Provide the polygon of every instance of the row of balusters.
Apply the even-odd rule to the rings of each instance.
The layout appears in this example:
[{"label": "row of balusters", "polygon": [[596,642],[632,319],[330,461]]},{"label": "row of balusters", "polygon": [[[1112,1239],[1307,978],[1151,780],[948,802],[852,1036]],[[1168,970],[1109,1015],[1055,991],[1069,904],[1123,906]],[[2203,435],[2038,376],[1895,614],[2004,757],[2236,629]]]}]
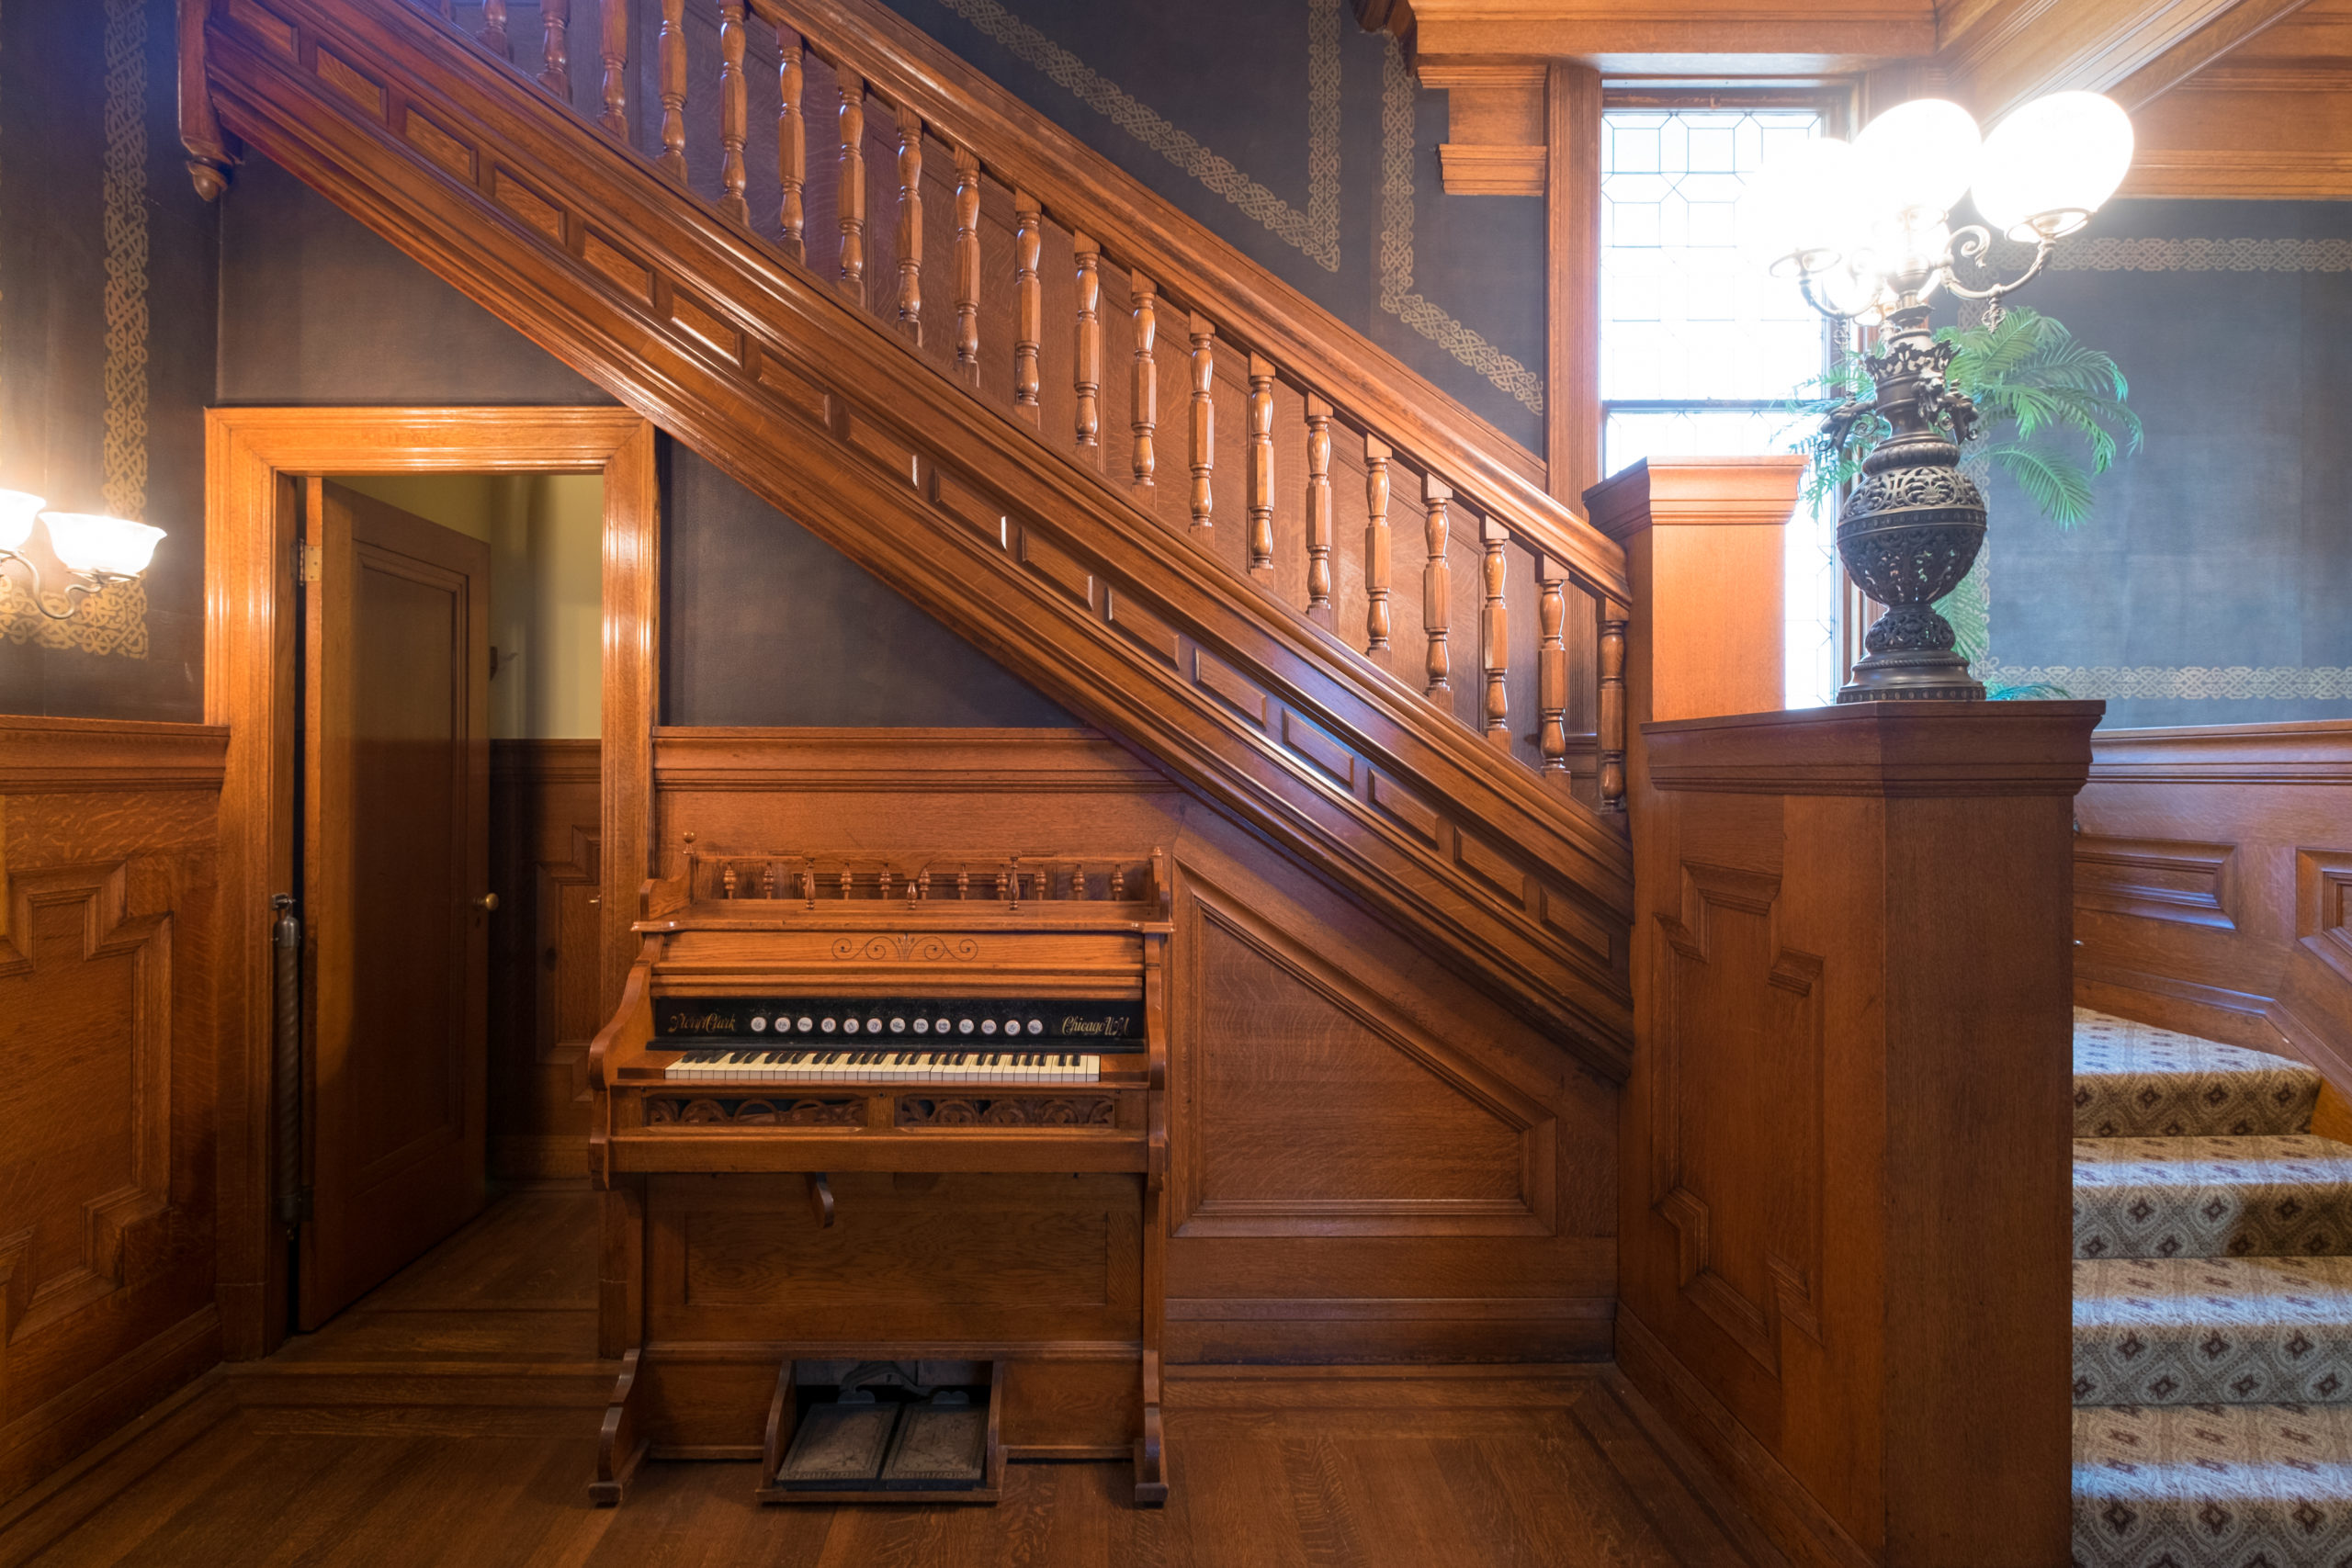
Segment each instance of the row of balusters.
[{"label": "row of balusters", "polygon": [[[746,158],[750,124],[746,51],[754,19],[773,28],[778,63],[777,239],[790,260],[809,265],[807,56],[823,60],[836,78],[837,283],[861,308],[891,303],[868,299],[866,105],[870,92],[890,109],[897,132],[896,326],[920,348],[926,304],[922,274],[924,119],[917,108],[868,83],[854,65],[805,37],[763,0],[718,0],[719,211],[734,224],[752,228]],[[1176,309],[1147,274],[1128,269],[1132,328],[1131,485],[1140,494],[1158,485],[1159,342],[1163,307],[1182,321],[1190,369],[1188,533],[1204,546],[1215,533],[1215,379],[1221,344],[1216,325],[1200,311]],[[1572,574],[1538,549],[1537,749],[1542,772],[1565,783],[1571,771],[1566,596]],[[1041,258],[1046,224],[1041,202],[1014,186],[1013,412],[1042,433],[1041,351],[1045,329]],[[1433,473],[1420,482],[1425,695],[1450,705],[1454,677],[1451,644],[1453,490]],[[1334,630],[1332,452],[1337,411],[1324,397],[1306,390],[1305,616]],[[1274,588],[1275,363],[1247,352],[1246,570],[1262,585]],[[955,372],[977,392],[981,384],[981,158],[971,149],[954,145]],[[1395,637],[1390,525],[1395,453],[1376,434],[1362,433],[1366,499],[1362,651],[1388,667]],[[1507,525],[1480,519],[1479,725],[1490,743],[1510,750]],[[1080,229],[1071,229],[1076,289],[1073,434],[1080,448],[1099,447],[1103,379],[1102,248]],[[1597,801],[1612,809],[1623,804],[1624,609],[1594,584],[1577,583],[1597,602]],[[686,0],[658,0],[659,171],[683,187],[688,185]],[[598,124],[627,144],[632,0],[577,0],[593,16],[601,77]],[[541,86],[571,107],[574,0],[540,0]],[[482,0],[476,37],[493,54],[514,60],[508,0]],[[425,0],[455,22],[455,0]]]}]

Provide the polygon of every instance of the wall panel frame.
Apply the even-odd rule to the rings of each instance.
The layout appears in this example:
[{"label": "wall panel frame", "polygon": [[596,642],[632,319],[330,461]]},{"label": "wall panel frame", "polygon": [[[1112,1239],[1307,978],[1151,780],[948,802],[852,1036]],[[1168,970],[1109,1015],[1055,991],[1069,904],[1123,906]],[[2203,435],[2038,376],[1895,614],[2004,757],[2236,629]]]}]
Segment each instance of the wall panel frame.
[{"label": "wall panel frame", "polygon": [[651,740],[658,689],[660,506],[652,424],[618,408],[218,408],[207,415],[206,718],[231,730],[221,806],[222,1011],[232,1047],[221,1063],[220,1160],[221,1189],[220,1296],[225,1353],[232,1359],[266,1356],[282,1337],[286,1283],[278,1229],[270,1213],[270,895],[291,887],[295,668],[298,476],[353,472],[597,472],[604,478],[602,843],[603,1006],[617,999],[639,885],[650,866]]}]

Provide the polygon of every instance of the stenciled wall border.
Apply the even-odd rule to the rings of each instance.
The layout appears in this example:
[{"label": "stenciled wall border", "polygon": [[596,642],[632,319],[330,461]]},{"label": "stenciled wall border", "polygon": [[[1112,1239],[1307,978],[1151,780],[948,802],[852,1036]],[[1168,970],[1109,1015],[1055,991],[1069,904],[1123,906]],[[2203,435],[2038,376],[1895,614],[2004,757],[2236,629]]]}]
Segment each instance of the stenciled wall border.
[{"label": "stenciled wall border", "polygon": [[[149,239],[147,163],[147,0],[105,0],[103,14],[103,166],[101,202],[105,250],[102,475],[102,501],[111,515],[144,518],[148,474]],[[145,585],[134,579],[87,600],[71,621],[56,621],[38,613],[28,591],[9,576],[0,575],[0,634],[11,644],[143,660],[150,654]],[[66,594],[55,591],[43,596],[53,612],[65,609]]]}]

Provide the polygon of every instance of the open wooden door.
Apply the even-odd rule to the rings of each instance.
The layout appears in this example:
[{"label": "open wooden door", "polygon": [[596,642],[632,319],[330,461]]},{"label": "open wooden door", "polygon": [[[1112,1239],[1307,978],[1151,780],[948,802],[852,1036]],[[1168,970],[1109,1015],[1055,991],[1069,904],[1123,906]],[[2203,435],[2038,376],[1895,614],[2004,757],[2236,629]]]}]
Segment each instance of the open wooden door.
[{"label": "open wooden door", "polygon": [[490,554],[487,545],[324,480],[311,479],[306,502],[306,637],[303,881],[310,945],[304,1051],[306,1162],[312,1191],[312,1218],[300,1228],[297,1323],[312,1329],[471,1217],[484,1201],[488,943],[488,652]]}]

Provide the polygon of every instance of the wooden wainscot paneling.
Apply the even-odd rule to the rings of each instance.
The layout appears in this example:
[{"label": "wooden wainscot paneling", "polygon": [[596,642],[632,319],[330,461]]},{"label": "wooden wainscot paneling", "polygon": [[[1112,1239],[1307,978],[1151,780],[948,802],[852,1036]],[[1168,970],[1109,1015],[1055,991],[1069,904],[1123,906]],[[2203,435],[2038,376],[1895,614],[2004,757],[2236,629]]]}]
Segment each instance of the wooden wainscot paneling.
[{"label": "wooden wainscot paneling", "polygon": [[601,745],[594,739],[494,741],[492,761],[492,886],[502,902],[492,923],[490,1164],[493,1175],[509,1179],[585,1176],[589,1121],[588,1044],[604,1021],[599,990],[599,941],[601,912]]},{"label": "wooden wainscot paneling", "polygon": [[15,1070],[15,1088],[0,1110],[0,1502],[12,1495],[220,1357],[220,1320],[215,1303],[215,1069],[221,1043],[215,1010],[217,818],[227,733],[212,727],[0,717],[0,1050]]},{"label": "wooden wainscot paneling", "polygon": [[1635,953],[1638,1050],[1622,1118],[1620,1363],[1725,1473],[1737,1495],[1797,1563],[1921,1568],[2034,1568],[2064,1560],[2068,1529],[2066,1174],[2070,801],[2087,769],[2095,703],[1887,703],[1645,726],[1645,792],[1633,806],[1642,903]]},{"label": "wooden wainscot paneling", "polygon": [[[1170,1360],[1558,1360],[1607,1355],[1614,1280],[1615,1095],[1609,1083],[1317,876],[1093,730],[664,728],[654,737],[661,867],[674,874],[689,852],[724,856],[855,843],[877,856],[1015,850],[1046,860],[1157,844],[1170,850],[1179,925],[1170,948],[1170,1143],[1167,1353]],[[1068,1252],[1021,1265],[1080,1327],[1127,1309],[1100,1297],[1105,1261],[1133,1244],[1073,1187],[1070,1209],[1021,1209],[1010,1193],[966,1195],[1007,1224],[1064,1235]],[[704,1218],[686,1192],[653,1193],[657,1241],[689,1269],[680,1298],[648,1307],[677,1335],[725,1319],[729,1269],[785,1267],[748,1241],[695,1253],[697,1228],[740,1222]],[[724,1402],[722,1368],[705,1390],[670,1359],[658,1399]],[[886,1182],[857,1192],[912,1217],[921,1207]],[[792,1225],[806,1213],[797,1196],[774,1207]],[[1091,1297],[1071,1295],[1082,1260]]]},{"label": "wooden wainscot paneling", "polygon": [[2113,1013],[2304,1059],[2324,1074],[2339,1097],[2352,1097],[2352,940],[2346,929],[2347,886],[2352,886],[2352,721],[2103,731],[2096,735],[2090,781],[2076,806],[2076,1000]]}]

